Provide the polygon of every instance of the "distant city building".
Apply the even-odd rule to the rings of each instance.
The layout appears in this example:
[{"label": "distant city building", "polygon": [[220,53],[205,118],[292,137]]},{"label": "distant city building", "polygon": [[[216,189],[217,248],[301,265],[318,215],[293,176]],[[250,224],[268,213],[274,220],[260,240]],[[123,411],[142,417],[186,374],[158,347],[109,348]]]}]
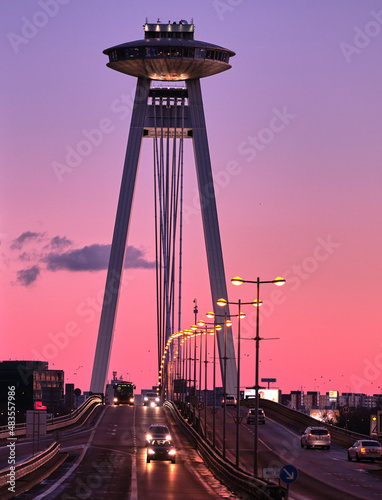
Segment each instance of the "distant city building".
[{"label": "distant city building", "polygon": [[17,422],[24,422],[26,411],[34,409],[36,402],[41,402],[43,406],[47,406],[47,410],[52,413],[63,406],[64,398],[64,370],[49,370],[47,361],[2,361],[0,364],[0,405],[1,413],[5,415],[6,396],[9,386],[14,386],[16,393],[16,416]]},{"label": "distant city building", "polygon": [[305,397],[304,398],[304,404],[306,409],[318,408],[320,403],[320,393],[317,391],[307,391],[307,393]]},{"label": "distant city building", "polygon": [[65,384],[65,396],[64,398],[65,402],[65,406],[69,412],[70,411],[73,410],[75,406],[75,405],[74,384],[70,383],[66,383],[68,384]]},{"label": "distant city building", "polygon": [[290,404],[291,408],[296,409],[300,409],[298,408],[302,407],[304,400],[304,395],[303,391],[291,391],[290,396]]}]

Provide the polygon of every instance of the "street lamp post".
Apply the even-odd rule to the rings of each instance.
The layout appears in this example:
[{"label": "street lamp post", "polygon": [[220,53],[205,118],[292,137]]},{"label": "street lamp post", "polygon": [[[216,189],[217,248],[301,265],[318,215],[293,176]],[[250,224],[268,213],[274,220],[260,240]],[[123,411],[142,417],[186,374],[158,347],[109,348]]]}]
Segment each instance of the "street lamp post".
[{"label": "street lamp post", "polygon": [[[216,449],[216,417],[215,417],[217,409],[216,406],[216,352],[217,332],[221,330],[222,328],[220,324],[218,324],[214,321],[213,323],[205,323],[213,326],[214,343],[213,350],[213,406],[212,410],[213,416],[213,429],[212,433],[213,439],[212,437],[213,448]],[[209,318],[215,318],[215,312],[209,312],[205,315]]]},{"label": "street lamp post", "polygon": [[[240,300],[236,303],[232,302],[228,302],[224,299],[220,299],[216,302],[219,306],[224,307],[228,304],[238,305],[238,314],[233,316],[238,316],[238,349],[237,372],[237,382],[236,405],[236,415],[235,419],[236,427],[236,467],[239,468],[240,444],[240,426],[242,418],[240,415],[240,348],[241,340],[240,336],[241,328],[241,319],[245,317],[245,314],[241,312],[241,307],[242,303]],[[243,303],[246,304],[253,304],[252,303]]]},{"label": "street lamp post", "polygon": [[253,303],[256,307],[256,335],[255,340],[256,344],[255,367],[255,407],[254,450],[254,476],[257,477],[258,471],[258,418],[259,402],[258,398],[259,386],[259,344],[260,340],[259,331],[259,306],[261,305],[260,296],[260,284],[272,283],[278,286],[285,284],[285,279],[279,277],[270,281],[261,281],[258,276],[256,281],[243,280],[241,277],[235,277],[230,281],[235,285],[240,285],[244,283],[254,283],[257,287],[256,301]]},{"label": "street lamp post", "polygon": [[238,338],[237,361],[237,394],[236,417],[236,467],[239,468],[239,463],[240,431],[240,425],[241,421],[240,416],[240,336],[241,314],[241,302],[239,298],[238,305]]},{"label": "street lamp post", "polygon": [[223,385],[223,451],[223,459],[227,458],[226,457],[226,377],[227,355],[227,313],[225,313],[224,330],[224,362]]},{"label": "street lamp post", "polygon": [[208,334],[207,329],[207,325],[203,320],[199,320],[197,324],[201,327],[204,327],[205,342],[204,367],[205,365],[204,372],[204,379],[205,377],[204,384],[204,412],[205,430],[205,434],[204,436],[206,440],[207,438],[207,365],[208,361],[207,356],[207,336]]}]

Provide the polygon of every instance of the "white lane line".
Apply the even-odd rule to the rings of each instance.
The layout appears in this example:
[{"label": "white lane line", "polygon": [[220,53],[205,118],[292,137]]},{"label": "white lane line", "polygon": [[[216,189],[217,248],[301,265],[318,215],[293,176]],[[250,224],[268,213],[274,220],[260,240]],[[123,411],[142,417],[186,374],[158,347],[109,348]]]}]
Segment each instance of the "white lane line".
[{"label": "white lane line", "polygon": [[134,404],[133,417],[133,441],[134,453],[132,457],[131,480],[131,490],[129,500],[138,500],[138,496],[137,475],[137,447],[136,424],[135,419],[136,421],[136,407]]},{"label": "white lane line", "polygon": [[72,466],[66,473],[66,474],[59,479],[46,491],[36,497],[35,496],[35,500],[40,500],[42,499],[51,493],[70,476],[75,469],[76,469],[83,459],[93,439],[96,430],[99,424],[103,417],[107,407],[104,407],[103,411],[99,417],[89,438],[87,444],[82,446],[83,449],[81,454],[76,461]]}]

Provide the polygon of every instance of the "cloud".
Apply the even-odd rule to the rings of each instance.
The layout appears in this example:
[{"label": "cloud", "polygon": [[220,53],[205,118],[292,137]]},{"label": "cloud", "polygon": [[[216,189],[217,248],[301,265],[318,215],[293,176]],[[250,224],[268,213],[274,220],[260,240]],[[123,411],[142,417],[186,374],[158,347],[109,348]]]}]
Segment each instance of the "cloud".
[{"label": "cloud", "polygon": [[148,269],[155,268],[156,264],[155,261],[149,261],[145,259],[142,251],[132,246],[127,246],[125,258],[125,263],[124,268],[144,268]]},{"label": "cloud", "polygon": [[36,281],[36,280],[40,274],[40,268],[36,265],[35,265],[30,268],[18,271],[17,274],[17,283],[23,286],[29,286]]},{"label": "cloud", "polygon": [[[107,269],[110,253],[111,245],[104,245],[95,244],[83,247],[82,249],[77,249],[62,253],[50,252],[43,260],[47,265],[47,269],[51,271],[66,270],[74,272],[81,271],[97,271]],[[155,268],[155,262],[146,260],[142,251],[132,246],[128,246],[126,251],[125,268]]]},{"label": "cloud", "polygon": [[63,249],[67,247],[72,245],[72,241],[69,240],[65,237],[55,236],[55,237],[51,239],[49,245],[43,248],[49,248],[49,247],[56,250]]},{"label": "cloud", "polygon": [[23,247],[25,243],[27,243],[31,241],[36,241],[44,237],[45,233],[38,233],[27,231],[23,233],[20,236],[11,242],[10,248],[13,250],[19,250]]},{"label": "cloud", "polygon": [[[51,237],[45,232],[38,232],[26,231],[10,243],[10,249],[20,251],[17,260],[18,264],[17,279],[12,283],[27,287],[36,281],[45,272],[67,271],[72,272],[94,272],[108,269],[111,245],[94,244],[75,249],[71,248],[74,244],[69,238],[59,236]],[[127,245],[124,268],[135,268],[150,269],[155,268],[155,262],[147,259],[143,250]]]},{"label": "cloud", "polygon": [[95,244],[88,246],[86,246],[81,249],[72,250],[64,253],[58,253],[52,252],[47,255],[44,260],[47,264],[47,269],[51,271],[65,270],[74,271],[95,271],[102,270],[107,268],[110,249],[110,245],[102,245]]}]

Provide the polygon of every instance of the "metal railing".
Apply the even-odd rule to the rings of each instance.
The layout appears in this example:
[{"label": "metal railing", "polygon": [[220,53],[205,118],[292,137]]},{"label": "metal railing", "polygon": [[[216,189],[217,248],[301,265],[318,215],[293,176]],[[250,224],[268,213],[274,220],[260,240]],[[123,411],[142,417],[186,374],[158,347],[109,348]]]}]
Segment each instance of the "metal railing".
[{"label": "metal railing", "polygon": [[[15,476],[18,482],[22,477],[35,471],[44,465],[55,457],[59,451],[59,444],[55,441],[50,447],[39,454],[33,457],[26,461],[15,466]],[[0,488],[5,487],[9,479],[9,473],[10,469],[8,465],[8,467],[0,471]]]},{"label": "metal railing", "polygon": [[[47,422],[47,430],[48,432],[65,427],[72,425],[78,422],[89,409],[93,406],[92,412],[98,405],[102,403],[102,399],[98,396],[90,396],[84,403],[73,412],[69,414],[59,417],[53,418]],[[22,423],[20,424],[16,424],[13,430],[13,436],[22,436],[26,434],[26,423]],[[6,439],[9,435],[9,431],[8,426],[2,426],[0,429],[0,439]]]},{"label": "metal railing", "polygon": [[[324,426],[330,431],[332,442],[341,446],[349,447],[356,441],[360,439],[370,439],[370,435],[365,435],[344,429],[331,424],[325,423],[298,411],[272,401],[264,399],[261,399],[259,404],[264,409],[267,416],[274,417],[278,420],[294,426],[296,430],[303,432],[304,429],[309,426]],[[376,440],[380,440],[377,437]]]},{"label": "metal railing", "polygon": [[286,489],[280,485],[257,479],[243,471],[237,469],[230,461],[223,459],[223,457],[209,445],[183,417],[174,403],[167,401],[163,404],[171,413],[174,419],[184,433],[192,442],[208,467],[217,479],[237,495],[244,499],[275,500],[281,500],[286,498]]}]

